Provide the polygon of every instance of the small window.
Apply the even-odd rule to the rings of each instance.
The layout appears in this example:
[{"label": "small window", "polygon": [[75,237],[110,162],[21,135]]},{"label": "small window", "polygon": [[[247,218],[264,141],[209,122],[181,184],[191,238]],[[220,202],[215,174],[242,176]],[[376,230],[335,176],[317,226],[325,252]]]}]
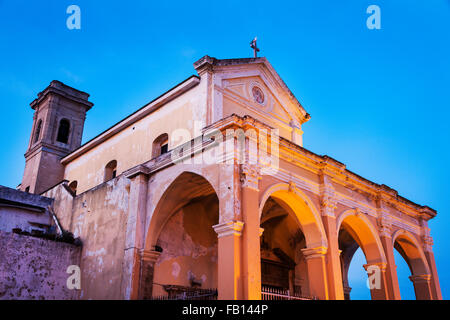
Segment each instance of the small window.
[{"label": "small window", "polygon": [[116,178],[117,174],[117,162],[116,160],[112,160],[106,165],[105,170],[104,182],[108,181],[112,179]]},{"label": "small window", "polygon": [[62,119],[59,124],[59,127],[57,137],[57,141],[60,142],[67,144],[68,142],[70,127],[70,122],[66,119]]},{"label": "small window", "polygon": [[73,181],[69,184],[69,187],[72,191],[75,195],[77,191],[77,181]]},{"label": "small window", "polygon": [[155,139],[152,146],[152,158],[155,158],[159,156],[168,152],[168,135],[169,134],[166,133],[162,134]]},{"label": "small window", "polygon": [[28,186],[25,188],[25,192],[29,193],[30,189],[30,186]]},{"label": "small window", "polygon": [[34,139],[34,143],[36,143],[39,139],[42,125],[42,121],[41,118],[38,122],[35,133]]}]

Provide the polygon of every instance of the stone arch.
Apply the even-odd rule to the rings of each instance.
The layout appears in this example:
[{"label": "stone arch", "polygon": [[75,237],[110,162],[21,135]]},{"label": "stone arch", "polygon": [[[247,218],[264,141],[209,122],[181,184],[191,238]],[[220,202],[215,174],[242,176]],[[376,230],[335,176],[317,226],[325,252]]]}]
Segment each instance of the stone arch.
[{"label": "stone arch", "polygon": [[351,234],[354,239],[361,248],[366,258],[368,264],[373,263],[386,263],[387,261],[381,241],[377,230],[367,217],[357,209],[349,209],[340,214],[337,223],[337,233],[344,224],[348,229],[347,231]]},{"label": "stone arch", "polygon": [[[276,228],[282,228],[283,232],[278,234],[278,240],[269,245],[269,240],[265,249],[270,249],[281,262],[284,269],[289,269],[289,291],[295,294],[305,294],[311,297],[317,297],[321,299],[328,299],[329,295],[325,256],[328,249],[328,241],[320,214],[311,199],[301,190],[293,184],[281,183],[276,183],[266,189],[260,198],[259,209],[260,223],[265,223],[263,214],[267,203],[273,208],[277,206],[287,213],[287,216],[276,214],[273,218],[275,224],[267,228],[273,232],[269,237],[273,237]],[[265,279],[268,286],[287,287],[288,283],[281,278],[271,283]],[[265,263],[271,263],[270,255],[266,255]],[[289,246],[283,245],[281,239],[288,240]],[[296,225],[298,232],[294,228],[287,228],[288,224],[292,227]],[[266,274],[272,269],[267,265]],[[293,223],[288,223],[289,216]],[[275,274],[282,274],[280,269]],[[276,242],[280,247],[274,247]],[[290,234],[289,239],[284,237]],[[281,217],[283,220],[275,220]],[[287,224],[282,227],[283,222]],[[286,249],[285,253],[282,248]]]},{"label": "stone arch", "polygon": [[[369,282],[375,285],[369,289],[373,300],[380,300],[388,299],[386,288],[386,283],[385,270],[387,266],[387,260],[383,246],[377,229],[367,216],[360,212],[359,208],[345,210],[339,215],[336,226],[338,235],[338,242],[341,253],[341,263],[344,292],[345,299],[350,299],[350,289],[348,281],[348,273],[351,262],[358,248],[361,248],[366,260],[364,267],[368,273],[369,277]],[[371,282],[375,279],[375,283]]]},{"label": "stone arch", "polygon": [[393,234],[392,239],[392,244],[399,252],[408,265],[413,276],[417,276],[421,275],[430,274],[430,269],[428,265],[427,260],[421,246],[414,235],[407,231],[402,229],[399,229]]},{"label": "stone arch", "polygon": [[[185,170],[177,175],[170,183],[168,183],[152,213],[148,224],[145,241],[145,250],[153,250],[156,244],[159,234],[167,221],[175,211],[182,207],[192,199],[204,195],[213,194],[211,193],[218,194],[210,181],[204,176],[197,172]],[[169,196],[174,194],[178,196],[174,198]]]},{"label": "stone arch", "polygon": [[212,185],[203,175],[189,171],[184,170],[168,183],[166,188],[160,195],[149,222],[145,242],[145,251],[151,257],[147,268],[144,263],[145,276],[141,278],[141,291],[146,299],[155,295],[166,295],[173,298],[181,294],[190,294],[211,293],[211,289],[217,288],[218,274],[217,264],[218,254],[218,238],[213,228],[219,221],[219,200],[216,192]]},{"label": "stone arch", "polygon": [[271,186],[264,192],[260,200],[259,207],[259,217],[261,218],[264,206],[269,197],[279,200],[279,204],[288,212],[293,214],[297,219],[299,225],[305,236],[306,244],[307,248],[328,247],[327,239],[324,227],[319,213],[314,204],[308,196],[298,188],[292,185],[285,183],[279,183]]}]

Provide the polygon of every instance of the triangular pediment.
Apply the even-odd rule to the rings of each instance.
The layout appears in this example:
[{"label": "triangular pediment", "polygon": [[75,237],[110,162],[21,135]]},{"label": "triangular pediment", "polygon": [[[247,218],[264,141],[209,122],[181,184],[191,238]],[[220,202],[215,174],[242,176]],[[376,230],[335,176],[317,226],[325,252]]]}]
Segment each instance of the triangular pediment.
[{"label": "triangular pediment", "polygon": [[[225,80],[223,84],[224,94],[235,100],[239,100],[241,104],[257,112],[263,113],[275,118],[286,123],[290,123],[293,119],[297,119],[301,116],[281,103],[277,95],[273,93],[273,89],[269,87],[261,77],[257,76],[251,77],[235,78]],[[254,90],[256,90],[262,93],[255,97]]]},{"label": "triangular pediment", "polygon": [[297,127],[309,119],[309,115],[305,110],[267,60],[268,59],[262,58],[228,59],[220,60],[206,56],[194,64],[200,74],[201,70],[207,66],[209,72],[212,72],[213,76],[214,87],[221,92],[225,101],[229,101],[261,116],[266,120],[272,120],[288,126],[293,125]]}]

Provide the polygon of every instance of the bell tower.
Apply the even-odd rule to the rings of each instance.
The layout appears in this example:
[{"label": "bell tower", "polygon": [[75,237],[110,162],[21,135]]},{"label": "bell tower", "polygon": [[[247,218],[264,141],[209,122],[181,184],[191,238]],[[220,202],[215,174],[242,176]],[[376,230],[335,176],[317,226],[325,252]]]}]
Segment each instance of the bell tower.
[{"label": "bell tower", "polygon": [[64,177],[64,167],[60,162],[61,158],[78,148],[81,144],[83,130],[86,113],[94,104],[88,101],[89,94],[75,89],[66,85],[61,82],[54,80],[50,84],[45,90],[39,93],[37,98],[30,105],[34,112],[32,129],[29,142],[28,148],[25,154],[26,163],[22,182],[20,186],[20,190],[32,193],[39,194],[60,182]]}]

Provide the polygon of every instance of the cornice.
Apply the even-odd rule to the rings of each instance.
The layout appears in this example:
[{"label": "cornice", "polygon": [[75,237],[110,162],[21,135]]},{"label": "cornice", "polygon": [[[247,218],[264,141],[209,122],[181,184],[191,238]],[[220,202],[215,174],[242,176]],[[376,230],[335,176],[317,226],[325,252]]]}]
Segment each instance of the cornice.
[{"label": "cornice", "polygon": [[[378,184],[360,176],[347,169],[344,164],[326,155],[322,156],[316,154],[282,137],[279,137],[280,145],[279,155],[281,160],[292,163],[315,174],[324,174],[329,175],[333,182],[369,197],[375,201],[381,199],[401,213],[417,218],[428,220],[436,216],[436,211],[427,206],[422,206],[398,195],[397,191],[383,184]],[[271,127],[249,116],[241,117],[234,114],[209,126],[209,128],[213,128],[223,130],[227,128],[246,128],[250,127],[256,129],[262,128],[270,131]]]}]

